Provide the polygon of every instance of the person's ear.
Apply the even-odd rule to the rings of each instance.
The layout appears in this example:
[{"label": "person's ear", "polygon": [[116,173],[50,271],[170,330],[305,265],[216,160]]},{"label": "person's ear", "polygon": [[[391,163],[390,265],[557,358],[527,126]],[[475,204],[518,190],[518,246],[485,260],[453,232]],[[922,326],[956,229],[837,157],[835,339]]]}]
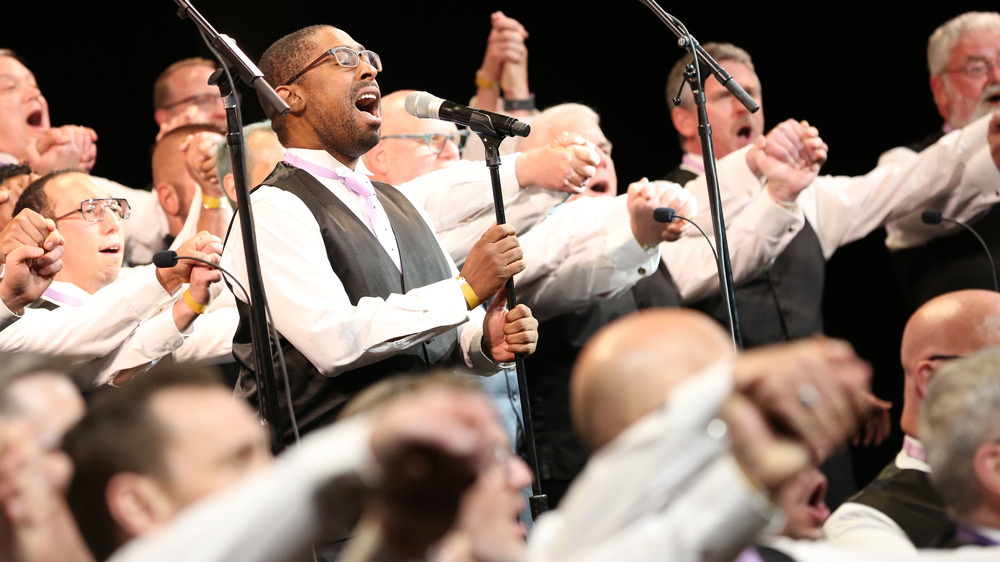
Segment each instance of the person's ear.
[{"label": "person's ear", "polygon": [[181,207],[179,195],[175,187],[165,182],[161,182],[155,186],[158,200],[161,206],[168,216],[179,216],[181,211]]},{"label": "person's ear", "polygon": [[167,498],[158,484],[147,476],[124,471],[113,476],[107,485],[105,499],[112,518],[119,527],[130,537],[139,536],[159,528],[172,518],[173,511]]}]

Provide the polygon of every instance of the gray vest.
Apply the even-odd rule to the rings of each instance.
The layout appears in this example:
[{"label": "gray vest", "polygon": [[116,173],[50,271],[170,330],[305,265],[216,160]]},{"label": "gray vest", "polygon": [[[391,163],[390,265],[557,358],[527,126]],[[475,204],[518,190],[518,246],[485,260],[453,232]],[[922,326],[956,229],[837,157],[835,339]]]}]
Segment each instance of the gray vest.
[{"label": "gray vest", "polygon": [[[405,196],[387,183],[372,182],[385,209],[398,244],[402,267],[402,274],[366,225],[339,199],[310,174],[280,162],[264,183],[285,190],[299,197],[311,211],[320,228],[330,266],[341,281],[353,306],[363,297],[387,297],[452,277],[451,268],[430,228]],[[427,373],[432,367],[453,364],[461,359],[457,329],[453,329],[421,344],[413,346],[383,360],[329,377],[325,376],[282,336],[279,341],[288,373],[292,401],[300,434],[333,422],[345,403],[364,388],[383,378],[399,373]],[[243,391],[256,400],[253,349],[251,342],[249,306],[237,299],[241,320],[233,341],[234,356],[241,366],[240,380]],[[276,381],[281,421],[286,443],[291,441],[292,435],[283,386]],[[273,352],[275,377],[280,381],[281,371],[277,353]]]}]

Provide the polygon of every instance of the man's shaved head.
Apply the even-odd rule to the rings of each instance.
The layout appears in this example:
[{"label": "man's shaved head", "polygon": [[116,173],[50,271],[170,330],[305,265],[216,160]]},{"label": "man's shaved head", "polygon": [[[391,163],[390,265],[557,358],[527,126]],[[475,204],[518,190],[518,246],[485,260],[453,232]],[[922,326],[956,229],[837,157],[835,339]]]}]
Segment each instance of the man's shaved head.
[{"label": "man's shaved head", "polygon": [[592,337],[579,356],[572,373],[570,390],[571,410],[574,425],[583,442],[593,451],[610,442],[635,421],[663,404],[670,389],[719,360],[735,356],[732,341],[718,323],[706,315],[689,309],[672,308],[645,310],[629,315],[606,326]]}]

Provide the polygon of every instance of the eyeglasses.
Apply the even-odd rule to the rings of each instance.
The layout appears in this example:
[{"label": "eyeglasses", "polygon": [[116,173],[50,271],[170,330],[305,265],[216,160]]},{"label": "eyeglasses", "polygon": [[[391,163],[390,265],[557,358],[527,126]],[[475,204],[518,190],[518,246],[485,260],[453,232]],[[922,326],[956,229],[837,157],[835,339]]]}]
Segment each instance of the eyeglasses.
[{"label": "eyeglasses", "polygon": [[947,361],[961,359],[965,356],[959,355],[935,355],[928,357],[928,361],[937,361],[935,360]]},{"label": "eyeglasses", "polygon": [[204,93],[185,98],[172,103],[163,105],[160,109],[171,109],[178,106],[189,104],[193,104],[202,109],[209,109],[213,107],[218,103],[221,103],[221,98],[218,94]]},{"label": "eyeglasses", "polygon": [[122,220],[128,219],[130,215],[130,206],[126,199],[122,198],[94,198],[81,201],[79,208],[54,219],[56,221],[64,219],[78,212],[81,213],[83,219],[88,222],[94,223],[101,222],[104,218],[108,210],[112,211]]},{"label": "eyeglasses", "polygon": [[433,154],[440,154],[445,148],[447,141],[451,140],[457,147],[459,151],[463,150],[470,133],[469,129],[463,129],[450,134],[436,133],[383,135],[382,139],[420,139],[428,148]]},{"label": "eyeglasses", "polygon": [[379,55],[373,51],[369,50],[356,51],[347,47],[334,47],[325,52],[286,82],[285,86],[290,85],[308,71],[317,65],[325,58],[331,54],[339,66],[346,68],[357,68],[362,60],[363,60],[378,72],[382,72],[382,64]]},{"label": "eyeglasses", "polygon": [[963,66],[955,69],[946,69],[941,74],[952,73],[960,73],[971,79],[981,79],[992,73],[998,64],[983,58],[969,58]]}]

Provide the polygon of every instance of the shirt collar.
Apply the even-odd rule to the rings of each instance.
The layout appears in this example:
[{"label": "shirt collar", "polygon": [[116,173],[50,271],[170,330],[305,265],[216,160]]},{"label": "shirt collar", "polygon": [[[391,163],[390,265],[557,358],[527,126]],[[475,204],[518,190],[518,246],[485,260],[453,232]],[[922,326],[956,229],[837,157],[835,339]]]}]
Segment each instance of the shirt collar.
[{"label": "shirt collar", "polygon": [[[339,175],[343,176],[352,171],[349,167],[345,165],[324,150],[296,148],[290,148],[285,151],[314,164],[319,165],[334,171]],[[363,174],[370,177],[372,174],[364,164],[363,160],[359,159],[353,173]]]},{"label": "shirt collar", "polygon": [[896,466],[901,469],[910,469],[919,470],[923,472],[930,473],[930,468],[925,459],[923,444],[917,439],[908,435],[904,435],[904,443],[903,448],[896,457],[895,462]]}]

